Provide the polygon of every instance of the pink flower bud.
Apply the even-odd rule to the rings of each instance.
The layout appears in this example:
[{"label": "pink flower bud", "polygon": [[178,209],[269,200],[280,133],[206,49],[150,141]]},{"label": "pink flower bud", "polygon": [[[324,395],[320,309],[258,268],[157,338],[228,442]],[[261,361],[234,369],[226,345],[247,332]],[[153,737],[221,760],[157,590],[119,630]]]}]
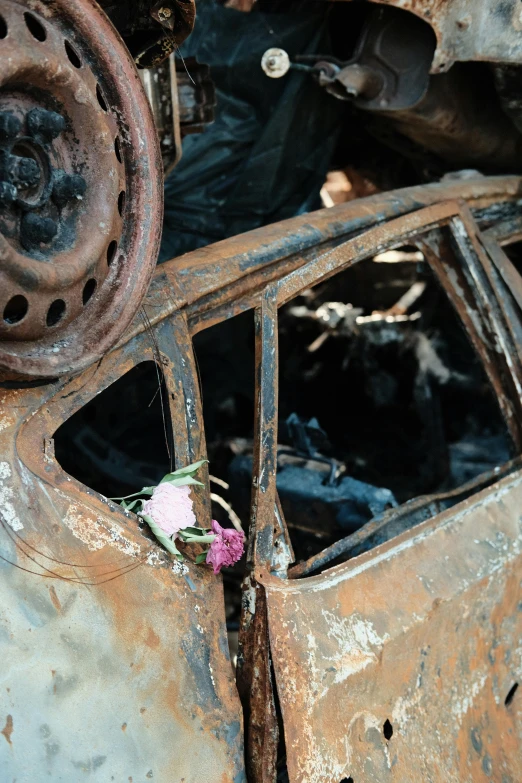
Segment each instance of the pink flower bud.
[{"label": "pink flower bud", "polygon": [[212,520],[211,525],[212,533],[216,534],[216,538],[212,542],[206,558],[206,562],[212,565],[215,574],[219,573],[222,567],[232,565],[240,559],[243,553],[245,537],[243,532],[233,529],[223,528],[216,520]]},{"label": "pink flower bud", "polygon": [[189,485],[175,486],[168,482],[164,482],[156,487],[151,498],[144,503],[142,513],[151,517],[154,521],[168,536],[175,535],[181,529],[195,525],[196,521],[192,506],[193,502],[190,496],[190,489]]}]

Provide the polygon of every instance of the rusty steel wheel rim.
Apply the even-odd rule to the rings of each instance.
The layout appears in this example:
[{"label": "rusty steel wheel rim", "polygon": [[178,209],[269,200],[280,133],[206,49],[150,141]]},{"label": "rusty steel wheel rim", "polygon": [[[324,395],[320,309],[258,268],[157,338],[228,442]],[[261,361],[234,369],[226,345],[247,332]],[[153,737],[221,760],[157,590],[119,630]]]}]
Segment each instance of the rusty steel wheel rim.
[{"label": "rusty steel wheel rim", "polygon": [[155,266],[159,246],[162,212],[162,167],[156,132],[145,94],[132,59],[105,14],[92,0],[0,0],[0,275],[0,379],[41,379],[79,372],[110,349],[128,326],[146,291]]}]

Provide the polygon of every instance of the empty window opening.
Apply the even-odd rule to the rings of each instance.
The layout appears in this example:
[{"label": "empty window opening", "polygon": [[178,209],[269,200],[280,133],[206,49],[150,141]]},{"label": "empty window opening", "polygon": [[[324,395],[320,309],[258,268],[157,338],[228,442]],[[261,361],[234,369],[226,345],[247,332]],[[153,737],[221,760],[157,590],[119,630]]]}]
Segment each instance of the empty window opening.
[{"label": "empty window opening", "polygon": [[161,372],[154,362],[148,360],[135,367],[95,397],[63,424],[54,435],[56,459],[67,473],[106,497],[122,496],[137,491],[143,487],[157,484],[170,469],[174,458],[170,416],[165,385]]},{"label": "empty window opening", "polygon": [[441,286],[416,247],[406,247],[367,260],[304,292],[279,310],[279,417],[277,486],[288,526],[296,531],[292,538],[297,561],[304,560],[365,525],[371,519],[417,496],[450,491],[510,459],[512,444],[485,372]]},{"label": "empty window opening", "polygon": [[505,698],[505,706],[509,706],[513,700],[513,699],[518,688],[518,683],[514,683],[514,684],[509,691]]}]

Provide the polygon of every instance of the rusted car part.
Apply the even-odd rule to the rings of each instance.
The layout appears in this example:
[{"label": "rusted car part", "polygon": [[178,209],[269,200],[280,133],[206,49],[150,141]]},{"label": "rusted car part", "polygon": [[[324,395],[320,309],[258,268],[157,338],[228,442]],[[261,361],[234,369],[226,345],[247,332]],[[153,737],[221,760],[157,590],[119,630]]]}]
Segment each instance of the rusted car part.
[{"label": "rusted car part", "polygon": [[293,579],[308,575],[333,565],[340,560],[348,560],[389,540],[421,523],[466,500],[489,486],[494,482],[514,473],[520,469],[520,460],[516,460],[482,475],[455,490],[438,493],[410,501],[402,506],[400,510],[392,509],[376,515],[373,519],[358,530],[333,544],[307,560],[292,566],[288,571],[288,576]]},{"label": "rusted car part", "polygon": [[[220,581],[202,566],[174,564],[147,536],[135,517],[64,473],[54,455],[53,436],[60,424],[133,367],[147,360],[157,362],[166,382],[176,465],[206,456],[202,411],[191,334],[255,307],[258,368],[254,500],[254,522],[238,670],[248,727],[247,754],[251,780],[269,780],[274,770],[278,729],[271,675],[264,582],[268,583],[269,619],[276,628],[275,590],[293,590],[302,583],[283,579],[293,555],[275,486],[275,449],[277,444],[276,309],[298,291],[356,259],[405,241],[413,241],[442,224],[471,225],[469,215],[454,200],[465,200],[482,227],[515,217],[522,188],[520,179],[512,177],[445,183],[388,193],[285,221],[202,249],[162,265],[156,270],[144,306],[147,318],[137,317],[114,351],[73,380],[58,380],[37,388],[4,388],[1,394],[0,462],[2,531],[0,586],[6,633],[0,635],[5,684],[1,699],[6,727],[0,749],[0,766],[9,776],[36,779],[42,770],[63,778],[88,770],[93,780],[150,777],[169,781],[173,772],[190,783],[207,780],[244,781],[241,716],[228,656]],[[467,326],[478,347],[515,443],[520,447],[520,400],[516,395],[511,369],[518,366],[496,305],[480,277],[477,292],[457,263],[448,256],[439,270],[457,305],[468,314]],[[290,771],[294,776],[293,724],[280,683]],[[197,515],[204,525],[209,518],[210,496],[207,475],[205,488],[195,490]],[[281,679],[279,650],[276,646],[276,675]],[[491,335],[506,347],[499,353]],[[303,745],[318,746],[304,734]]]},{"label": "rusted car part", "polygon": [[430,0],[369,0],[387,6],[395,6],[418,16],[432,26],[437,39],[437,45],[432,66],[432,73],[447,71],[455,61],[521,62],[522,58],[522,43],[519,35],[522,25],[517,0],[494,1],[482,0],[444,0],[437,2]]},{"label": "rusted car part", "polygon": [[[363,28],[353,56],[349,62],[341,63],[329,58],[321,58],[311,69],[319,84],[332,94],[341,99],[351,99],[356,106],[371,110],[398,110],[408,108],[418,103],[428,88],[430,68],[435,47],[435,39],[430,25],[411,14],[406,14],[394,8],[375,8],[368,16]],[[310,56],[297,56],[294,61],[298,64],[313,61],[314,57]]]},{"label": "rusted car part", "polygon": [[[1,391],[0,484],[2,631],[1,638],[4,686],[0,699],[2,720],[8,726],[0,747],[2,779],[42,780],[42,776],[74,781],[88,772],[91,780],[183,780],[194,783],[204,780],[245,783],[240,709],[228,652],[221,581],[209,570],[191,563],[177,564],[145,536],[133,516],[65,474],[54,458],[52,435],[61,422],[138,363],[158,359],[165,378],[174,426],[174,442],[177,464],[186,464],[205,451],[199,408],[197,380],[183,315],[164,321],[156,331],[159,356],[146,330],[75,380],[58,381],[39,388]],[[206,520],[208,494],[196,492],[197,518]]]},{"label": "rusted car part", "polygon": [[[500,180],[481,179],[471,184],[463,182],[414,189],[367,199],[325,212],[304,216],[208,247],[179,259],[174,281],[179,305],[184,303],[192,330],[196,332],[225,318],[253,307],[257,307],[258,409],[257,444],[255,450],[257,468],[254,472],[254,516],[260,528],[252,545],[250,562],[271,560],[274,552],[282,551],[282,563],[291,561],[290,548],[281,514],[274,516],[276,427],[275,392],[276,364],[274,320],[277,306],[341,266],[353,254],[357,258],[380,251],[390,244],[403,243],[458,215],[459,207],[454,203],[411,215],[368,232],[368,241],[358,237],[336,246],[353,233],[397,215],[446,198],[467,198],[485,224],[497,211],[509,213],[509,202],[489,212],[488,207],[495,199],[490,189],[488,198],[483,188]],[[247,764],[250,780],[272,780],[275,767],[278,730],[271,690],[271,669],[269,648],[259,646],[268,633],[263,589],[251,572],[245,584],[238,664],[238,682],[243,701],[246,726]],[[494,348],[501,334],[503,343],[509,345],[509,329],[501,319],[491,322],[492,291],[482,279],[477,291],[476,269],[472,259],[465,276],[452,255],[450,246],[437,235],[444,263],[434,264],[460,314],[489,375],[517,449],[520,449],[520,397],[517,393],[516,380],[508,366],[518,366],[517,354],[511,347],[506,357]],[[148,308],[151,319],[161,320],[174,305],[159,300],[156,308]],[[506,188],[502,200],[512,188],[515,202],[520,182],[516,179],[503,181]],[[304,749],[290,746],[286,750],[293,755],[290,764],[291,775],[296,764],[294,756],[304,754]],[[273,526],[276,521],[276,546],[272,547]],[[470,312],[461,306],[464,300],[471,308]],[[309,735],[302,734],[304,745]],[[480,323],[482,332],[475,331]],[[469,216],[463,216],[469,226]]]},{"label": "rusted car part", "polygon": [[[259,309],[261,352],[260,359],[257,440],[262,470],[254,470],[253,523],[253,575],[266,589],[270,645],[284,725],[289,778],[292,783],[337,783],[348,780],[418,780],[418,775],[435,780],[475,781],[481,772],[518,781],[522,772],[519,754],[505,751],[508,744],[521,742],[520,707],[512,702],[519,673],[518,584],[521,578],[519,513],[520,469],[506,468],[507,477],[497,482],[498,472],[489,477],[490,486],[429,521],[409,516],[415,526],[370,552],[315,577],[296,582],[272,575],[277,409],[277,306],[390,242],[415,243],[427,235],[428,259],[458,312],[494,384],[500,402],[509,400],[505,419],[518,419],[513,436],[520,451],[520,350],[515,338],[520,329],[520,313],[512,308],[512,294],[500,282],[466,206],[457,202],[446,202],[389,222],[345,243],[267,287]],[[260,766],[252,770],[251,780],[266,780]],[[485,344],[498,346],[488,359],[481,351]],[[389,513],[394,520],[405,513],[402,509]],[[493,381],[492,364],[501,372]]]},{"label": "rusted car part", "polygon": [[188,58],[183,62],[177,59],[176,64],[179,99],[179,116],[182,136],[203,132],[206,126],[214,122],[214,109],[216,105],[216,100],[214,84],[211,78],[208,65],[197,62],[196,58]]},{"label": "rusted car part", "polygon": [[39,380],[82,370],[108,351],[122,334],[136,312],[153,273],[161,231],[162,189],[161,159],[151,113],[134,64],[103,11],[87,0],[53,3],[0,0],[2,74],[0,108],[0,377]]},{"label": "rusted car part", "polygon": [[176,66],[174,55],[170,54],[168,60],[153,68],[141,69],[139,73],[143,86],[152,109],[155,125],[158,134],[164,169],[164,174],[167,175],[181,158],[182,150],[182,141],[179,117],[180,113]]},{"label": "rusted car part", "polygon": [[166,59],[188,36],[194,27],[195,15],[195,0],[111,0],[98,0],[122,37],[138,66],[142,68],[154,68]]},{"label": "rusted car part", "polygon": [[[338,98],[352,101],[357,108],[370,112],[373,118],[367,128],[377,136],[390,140],[390,134],[399,133],[423,150],[436,154],[448,164],[461,168],[478,166],[485,171],[519,170],[522,149],[517,86],[520,80],[516,66],[499,65],[495,67],[497,94],[493,85],[492,75],[486,72],[481,79],[475,66],[456,64],[449,72],[429,77],[435,44],[433,31],[427,22],[398,7],[374,7],[364,20],[353,55],[346,63],[335,58],[316,55],[293,55],[290,67],[307,71],[326,90]],[[283,69],[265,70],[270,76],[284,76],[287,71]]]},{"label": "rusted car part", "polygon": [[[414,14],[429,24],[433,29],[436,39],[436,47],[431,68],[431,73],[439,73],[449,70],[455,62],[477,61],[519,63],[522,61],[522,44],[519,33],[522,27],[517,0],[492,1],[486,0],[397,0],[369,0],[369,2],[388,7],[395,7]],[[256,0],[227,0],[226,7],[249,13],[256,4]],[[352,0],[337,0],[341,2],[349,2]]]},{"label": "rusted car part", "polygon": [[521,705],[514,695],[520,675],[519,636],[520,529],[519,525],[520,471],[443,514],[360,557],[319,576],[296,582],[271,584],[268,590],[269,621],[278,688],[283,710],[291,781],[416,781],[420,777],[436,781],[519,780],[522,772],[519,752]]},{"label": "rusted car part", "polygon": [[185,135],[201,132],[214,121],[214,108],[216,104],[214,85],[210,77],[208,66],[198,63],[194,57],[182,61],[171,54],[167,61],[155,67],[140,70],[140,77],[151,106],[160,143],[165,175],[169,173],[181,158],[182,150],[182,140]]}]

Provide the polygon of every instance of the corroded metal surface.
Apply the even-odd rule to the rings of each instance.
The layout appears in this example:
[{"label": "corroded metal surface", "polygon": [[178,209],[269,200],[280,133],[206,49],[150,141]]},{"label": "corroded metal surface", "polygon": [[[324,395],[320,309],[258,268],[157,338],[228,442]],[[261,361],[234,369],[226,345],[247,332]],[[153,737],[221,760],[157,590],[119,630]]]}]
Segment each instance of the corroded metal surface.
[{"label": "corroded metal surface", "polygon": [[483,474],[457,489],[417,498],[398,509],[394,508],[377,516],[358,530],[341,539],[307,560],[294,565],[288,572],[288,576],[293,579],[311,574],[324,568],[341,555],[347,560],[395,537],[399,534],[466,500],[488,486],[518,470],[520,466],[520,460],[516,460]]},{"label": "corroded metal surface", "polygon": [[[509,580],[517,579],[519,474],[506,472],[502,483],[463,503],[408,530],[327,574],[300,580],[285,578],[291,549],[275,488],[275,452],[277,445],[277,308],[306,288],[371,255],[404,243],[424,243],[426,254],[476,346],[517,449],[522,441],[519,380],[522,375],[511,299],[500,271],[511,262],[490,262],[486,243],[499,240],[494,227],[503,222],[502,242],[516,234],[520,179],[512,177],[449,183],[379,195],[267,227],[175,259],[156,270],[144,307],[147,317],[137,317],[114,351],[80,375],[33,389],[0,389],[0,590],[3,605],[0,644],[3,666],[0,766],[11,777],[36,779],[34,769],[69,780],[88,771],[92,780],[180,779],[187,783],[245,781],[241,711],[228,656],[221,581],[205,566],[176,566],[139,525],[137,518],[66,475],[55,460],[52,436],[61,423],[137,363],[153,359],[162,370],[167,385],[177,465],[206,457],[199,386],[190,335],[247,309],[256,309],[257,379],[256,437],[250,570],[243,601],[241,691],[247,726],[250,782],[274,780],[277,730],[271,659],[275,669],[291,781],[418,780],[419,755],[439,723],[443,734],[428,750],[446,759],[445,779],[479,769],[506,769],[506,781],[520,779],[519,763],[507,754],[518,732],[516,697],[505,707],[502,702],[513,683],[519,615]],[[207,476],[195,495],[198,518],[205,524],[211,507]],[[507,751],[495,757],[491,750],[501,735]],[[381,729],[389,719],[394,737],[382,741]],[[420,694],[418,676],[430,679]]]},{"label": "corroded metal surface", "polygon": [[273,582],[267,587],[271,638],[279,694],[282,705],[291,783],[336,783],[350,776],[355,781],[446,781],[470,783],[480,780],[517,781],[522,778],[522,705],[517,693],[508,705],[505,701],[520,676],[522,615],[519,596],[522,573],[520,514],[522,475],[518,473],[460,506],[323,575],[289,583]]},{"label": "corroded metal surface", "polygon": [[[272,552],[275,442],[277,393],[277,313],[272,303],[282,304],[339,271],[392,245],[422,242],[426,257],[443,285],[483,363],[516,446],[520,452],[520,363],[509,293],[501,290],[486,251],[487,245],[463,201],[444,201],[383,223],[315,256],[262,289],[256,302],[263,342],[258,351],[258,396],[253,499],[253,574],[246,586],[243,631],[252,648],[260,643],[251,606],[253,588],[262,585],[267,595],[270,648],[282,712],[290,783],[337,783],[348,780],[399,781],[434,780],[475,781],[479,772],[512,782],[520,778],[520,763],[505,747],[518,747],[522,737],[518,710],[513,698],[521,652],[518,642],[522,623],[518,608],[520,533],[519,527],[520,473],[495,483],[502,472],[481,480],[495,484],[477,496],[471,487],[470,496],[442,515],[431,507],[427,521],[411,518],[408,529],[353,561],[316,577],[292,582],[273,575]],[[263,712],[258,693],[268,682],[259,667],[250,704],[257,717]],[[264,743],[266,725],[258,728],[258,743],[266,752],[269,766],[273,755]],[[266,768],[251,767],[251,781],[266,780]]]},{"label": "corroded metal surface", "polygon": [[275,779],[278,741],[279,735],[275,705],[268,637],[268,621],[265,590],[256,580],[252,572],[257,563],[270,566],[273,552],[277,501],[275,481],[277,465],[276,459],[277,437],[277,386],[272,380],[278,377],[277,352],[276,347],[277,335],[274,331],[274,318],[277,308],[275,289],[269,286],[255,312],[255,337],[256,363],[259,373],[255,383],[257,392],[253,475],[257,477],[253,486],[251,527],[262,529],[267,535],[250,536],[247,560],[247,574],[244,582],[239,641],[237,680],[244,713],[248,780],[270,783]]},{"label": "corroded metal surface", "polygon": [[[313,578],[286,581],[271,575],[266,556],[259,559],[255,574],[266,590],[271,648],[284,727],[290,783],[338,783],[346,780],[389,781],[476,781],[481,774],[503,782],[519,780],[522,770],[518,749],[522,738],[522,709],[513,696],[521,666],[519,592],[522,573],[519,503],[522,490],[522,473],[517,472],[441,514],[432,509],[428,521],[409,519],[412,527],[344,564]],[[417,243],[425,235],[424,252],[455,307],[489,375],[507,423],[517,423],[511,434],[520,452],[520,368],[515,329],[521,314],[510,309],[509,293],[500,289],[476,225],[464,203],[446,202],[391,221],[345,243],[278,281],[277,301],[282,303],[397,238]],[[255,535],[261,543],[268,529],[265,518],[256,519]]]},{"label": "corroded metal surface", "polygon": [[376,3],[395,6],[415,14],[431,25],[437,38],[437,46],[432,66],[432,72],[447,71],[455,61],[474,61],[478,60],[520,63],[522,59],[522,43],[520,37],[522,26],[519,3],[515,0],[438,0],[370,0]]},{"label": "corroded metal surface", "polygon": [[[221,581],[210,570],[187,563],[179,566],[141,531],[137,518],[66,475],[54,459],[52,435],[61,422],[140,360],[153,359],[155,354],[146,333],[77,379],[35,389],[0,392],[1,417],[0,448],[1,545],[0,590],[2,597],[1,656],[3,661],[0,722],[10,725],[10,736],[0,744],[1,779],[38,780],[45,778],[76,780],[87,772],[94,781],[139,779],[244,782],[241,715],[228,652]],[[182,447],[176,452],[181,465],[197,457],[201,443],[185,434],[194,425],[184,400],[197,393],[170,358],[172,345],[183,345],[183,335],[170,323],[156,333],[168,390],[176,397],[171,411]],[[198,492],[198,515],[202,506]]]},{"label": "corroded metal surface", "polygon": [[128,326],[146,291],[155,263],[159,244],[163,194],[161,160],[151,113],[134,64],[110,22],[98,5],[90,0],[58,0],[54,2],[1,0],[0,13],[6,33],[0,39],[1,74],[0,115],[1,132],[0,203],[0,377],[38,379],[79,372],[108,351]]}]

